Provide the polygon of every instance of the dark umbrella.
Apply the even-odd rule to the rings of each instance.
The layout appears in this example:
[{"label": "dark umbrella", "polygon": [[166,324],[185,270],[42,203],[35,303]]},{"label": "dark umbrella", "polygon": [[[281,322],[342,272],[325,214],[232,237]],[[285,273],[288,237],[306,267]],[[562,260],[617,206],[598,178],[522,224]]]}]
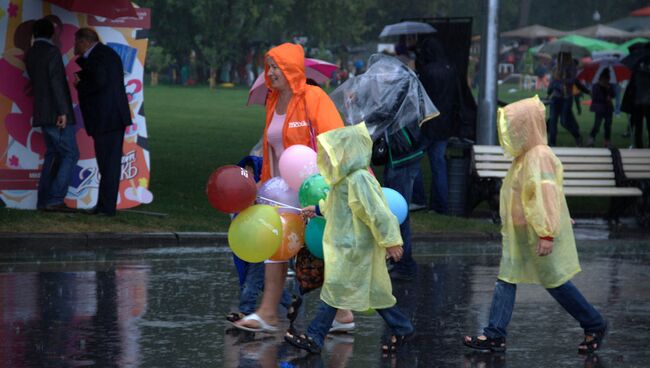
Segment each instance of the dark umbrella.
[{"label": "dark umbrella", "polygon": [[650,60],[650,42],[643,44],[637,43],[633,45],[630,49],[631,53],[621,60],[622,64],[633,70],[637,67],[640,62]]},{"label": "dark umbrella", "polygon": [[132,4],[129,0],[98,0],[94,1],[86,0],[46,0],[50,3],[71,11],[114,19],[124,17],[137,17],[137,13]]}]

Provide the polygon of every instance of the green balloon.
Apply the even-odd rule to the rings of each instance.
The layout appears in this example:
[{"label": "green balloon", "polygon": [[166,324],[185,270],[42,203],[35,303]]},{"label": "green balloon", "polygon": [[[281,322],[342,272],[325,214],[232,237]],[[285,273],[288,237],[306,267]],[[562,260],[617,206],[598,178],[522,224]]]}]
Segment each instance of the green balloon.
[{"label": "green balloon", "polygon": [[301,206],[305,207],[311,205],[317,205],[321,199],[325,199],[329,191],[329,185],[325,181],[324,177],[320,174],[314,174],[305,179],[300,188],[298,195]]}]

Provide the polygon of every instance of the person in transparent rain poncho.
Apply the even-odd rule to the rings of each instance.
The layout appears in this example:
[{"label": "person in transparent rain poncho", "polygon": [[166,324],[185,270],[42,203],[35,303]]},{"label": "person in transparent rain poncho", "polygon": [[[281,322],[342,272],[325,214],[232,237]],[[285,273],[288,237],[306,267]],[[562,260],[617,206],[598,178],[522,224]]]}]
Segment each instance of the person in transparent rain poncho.
[{"label": "person in transparent rain poncho", "polygon": [[[397,58],[381,54],[375,54],[370,57],[367,70],[364,74],[350,79],[332,92],[331,97],[343,117],[346,124],[351,125],[365,122],[372,139],[375,143],[373,150],[373,165],[385,165],[383,176],[384,186],[395,190],[401,194],[410,205],[415,181],[421,171],[420,162],[424,154],[423,137],[420,132],[420,125],[438,116],[439,112],[431,101],[416,74]],[[404,254],[399,262],[394,262],[390,271],[391,277],[395,280],[412,280],[417,274],[417,265],[412,256],[410,226],[410,218],[408,217],[400,226],[401,235],[404,241]],[[386,146],[384,158],[378,156],[378,147]],[[434,119],[430,124],[436,124]]]},{"label": "person in transparent rain poncho", "polygon": [[391,213],[379,183],[369,171],[372,142],[364,124],[332,130],[318,136],[318,168],[330,188],[327,198],[320,201],[319,206],[309,206],[303,209],[303,216],[312,217],[322,214],[326,219],[322,243],[326,273],[320,296],[321,300],[317,311],[306,332],[302,334],[290,329],[285,336],[285,340],[295,346],[313,353],[320,353],[327,333],[339,308],[357,311],[366,311],[372,308],[382,317],[391,329],[393,335],[381,346],[385,354],[395,352],[400,345],[413,335],[414,329],[408,317],[396,307],[396,300],[392,293],[392,287],[385,260],[389,257],[399,260],[402,255],[402,241],[396,216]]},{"label": "person in transparent rain poncho", "polygon": [[480,336],[464,336],[463,343],[468,347],[479,350],[501,352],[506,350],[506,332],[514,306],[517,283],[541,284],[572,317],[577,320],[584,331],[584,340],[578,346],[579,353],[590,353],[600,348],[608,324],[601,315],[583,296],[570,280],[581,270],[578,259],[572,224],[563,190],[563,166],[547,144],[544,106],[536,96],[510,104],[498,110],[497,125],[500,143],[506,153],[514,158],[502,185],[500,195],[500,213],[502,224],[502,255],[491,307],[488,325]]}]

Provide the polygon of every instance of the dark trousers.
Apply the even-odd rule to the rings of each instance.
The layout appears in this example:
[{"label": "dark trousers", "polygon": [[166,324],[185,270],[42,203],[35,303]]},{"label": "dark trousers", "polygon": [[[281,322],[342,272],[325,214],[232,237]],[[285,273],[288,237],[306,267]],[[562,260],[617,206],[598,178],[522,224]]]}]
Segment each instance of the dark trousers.
[{"label": "dark trousers", "polygon": [[650,106],[646,105],[635,105],[632,111],[631,116],[631,124],[633,128],[634,134],[634,143],[635,148],[643,148],[643,123],[644,117],[646,122],[646,129],[648,130],[648,134],[649,138],[648,145],[650,148]]},{"label": "dark trousers", "polygon": [[93,136],[95,152],[100,178],[96,211],[110,215],[115,215],[121,174],[122,147],[124,138],[124,130],[119,130],[100,134]]},{"label": "dark trousers", "polygon": [[600,125],[604,119],[605,140],[610,140],[611,134],[612,117],[613,113],[611,112],[596,112],[595,114],[594,125],[590,134],[591,137],[594,138],[596,137],[600,129]]},{"label": "dark trousers", "polygon": [[[337,309],[329,305],[321,300],[315,316],[307,329],[307,336],[311,337],[318,346],[322,347],[324,343],[325,337],[330,329],[336,315]],[[392,331],[395,336],[406,336],[413,333],[414,328],[408,317],[397,308],[397,306],[393,306],[385,309],[376,309],[376,312],[381,316]]]},{"label": "dark trousers", "polygon": [[[414,185],[417,177],[420,172],[420,162],[418,161],[397,168],[386,166],[384,172],[384,186],[393,189],[402,195],[405,199],[408,205],[411,203]],[[403,241],[403,254],[399,262],[394,263],[393,270],[406,276],[414,276],[417,272],[417,265],[412,255],[410,221],[410,215],[407,214],[406,220],[400,226],[400,230]]]},{"label": "dark trousers", "polygon": [[572,112],[573,96],[567,97],[552,97],[550,105],[550,115],[547,122],[548,126],[548,142],[549,146],[555,146],[557,137],[557,123],[559,119],[561,125],[572,135],[579,145],[581,138],[579,126]]}]

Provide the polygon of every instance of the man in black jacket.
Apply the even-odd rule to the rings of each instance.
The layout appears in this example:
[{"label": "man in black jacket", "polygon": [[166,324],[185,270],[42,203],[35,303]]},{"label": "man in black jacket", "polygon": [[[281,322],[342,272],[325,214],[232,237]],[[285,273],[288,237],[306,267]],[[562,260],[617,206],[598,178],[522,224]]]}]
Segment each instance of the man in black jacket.
[{"label": "man in black jacket", "polygon": [[80,105],[87,134],[93,138],[100,179],[97,204],[93,212],[101,215],[114,216],[116,212],[116,206],[121,174],[122,147],[124,138],[125,128],[132,124],[131,115],[125,90],[123,66],[119,55],[109,47],[101,43],[96,32],[89,28],[80,28],[75,34],[75,54],[79,55],[76,61],[82,70],[76,74],[75,82],[78,92]]},{"label": "man in black jacket", "polygon": [[[439,117],[432,122],[426,123],[422,126],[422,132],[427,141],[425,149],[429,157],[429,162],[432,176],[430,205],[431,209],[440,214],[448,214],[448,192],[447,169],[445,156],[448,140],[456,129],[459,123],[460,93],[459,78],[456,69],[448,60],[441,44],[435,39],[429,38],[424,40],[418,53],[419,77],[428,95],[440,112]],[[413,190],[425,192],[421,180],[416,185],[421,187]]]},{"label": "man in black jacket", "polygon": [[46,150],[38,188],[37,208],[52,211],[60,211],[69,210],[64,201],[70,182],[72,171],[76,164],[79,157],[79,153],[75,137],[74,118],[71,98],[61,54],[58,48],[53,44],[54,25],[48,19],[40,19],[34,23],[33,30],[34,43],[26,55],[26,67],[31,83],[31,92],[34,98],[32,126],[42,128],[46,146]]}]

